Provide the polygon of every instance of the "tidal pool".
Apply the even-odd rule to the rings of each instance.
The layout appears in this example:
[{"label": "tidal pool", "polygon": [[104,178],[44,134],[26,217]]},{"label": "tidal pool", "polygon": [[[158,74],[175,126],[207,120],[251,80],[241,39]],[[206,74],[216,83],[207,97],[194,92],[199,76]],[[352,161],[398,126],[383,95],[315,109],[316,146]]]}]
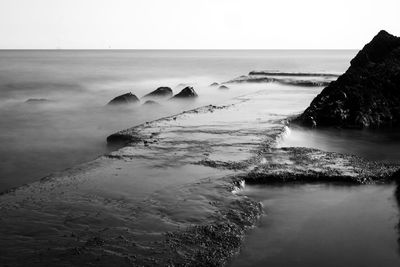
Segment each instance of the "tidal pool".
[{"label": "tidal pool", "polygon": [[265,212],[258,226],[250,231],[244,242],[241,253],[231,261],[230,266],[288,266],[400,266],[399,231],[399,190],[398,185],[371,185],[355,186],[331,184],[304,184],[302,185],[278,185],[248,186],[240,193],[262,203]]}]

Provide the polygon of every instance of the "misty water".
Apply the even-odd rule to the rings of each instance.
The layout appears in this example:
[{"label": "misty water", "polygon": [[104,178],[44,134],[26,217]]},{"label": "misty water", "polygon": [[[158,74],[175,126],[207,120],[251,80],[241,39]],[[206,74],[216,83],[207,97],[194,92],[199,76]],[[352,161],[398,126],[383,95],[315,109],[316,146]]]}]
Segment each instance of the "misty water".
[{"label": "misty water", "polygon": [[[44,176],[90,160],[117,148],[107,146],[105,140],[108,135],[125,128],[208,104],[222,104],[235,97],[260,92],[261,103],[249,110],[255,113],[241,114],[243,122],[247,119],[265,120],[284,117],[300,113],[323,88],[271,84],[248,84],[228,85],[230,90],[220,90],[208,84],[226,81],[254,70],[267,70],[287,72],[314,72],[343,73],[357,51],[298,51],[294,50],[246,51],[172,51],[0,51],[0,157],[0,191],[38,180]],[[394,194],[397,185],[351,187],[340,185],[288,185],[284,186],[247,186],[241,193],[263,203],[265,212],[258,226],[250,232],[244,243],[241,254],[231,262],[233,266],[265,266],[308,266],[317,264],[326,266],[338,253],[342,260],[333,263],[346,265],[373,266],[380,260],[387,266],[397,266],[399,259],[396,226],[399,220],[398,204]],[[283,146],[304,146],[357,155],[374,160],[400,162],[400,141],[397,131],[355,131],[330,129],[314,131],[291,127],[278,145]],[[114,196],[122,193],[128,200],[147,195],[166,185],[183,184],[187,175],[196,180],[203,175],[209,176],[216,175],[212,169],[189,166],[182,177],[178,177],[174,168],[168,165],[164,170],[146,168],[146,157],[128,164],[137,171],[132,173],[115,163],[116,168],[98,170],[102,187],[95,181],[85,192]],[[140,97],[160,86],[170,86],[176,94],[186,85],[192,85],[199,95],[195,101],[179,103],[164,100],[158,108],[136,105],[124,107],[106,107],[107,102],[116,96],[130,91]],[[169,190],[159,190],[166,203],[174,197]],[[180,217],[189,217],[194,212],[189,208],[178,212]],[[144,219],[136,227],[158,227]],[[25,103],[29,98],[46,98],[47,102]],[[191,134],[194,140],[208,137],[200,132]],[[210,126],[206,120],[197,122],[197,129]],[[229,156],[241,158],[249,155],[235,151]],[[118,168],[121,178],[109,181],[107,177],[118,176]],[[180,147],[179,140],[175,140],[177,148],[183,151],[185,146]],[[195,151],[187,151],[183,154],[201,152],[201,147]],[[212,147],[214,139],[204,141]],[[236,143],[227,136],[227,142]],[[247,138],[241,136],[240,142]]]},{"label": "misty water", "polygon": [[[213,82],[222,82],[247,73],[252,70],[270,70],[304,72],[343,72],[347,67],[349,61],[357,51],[245,51],[175,51],[39,51],[12,51],[2,50],[0,54],[0,148],[0,192],[38,179],[49,174],[92,159],[111,150],[106,146],[105,138],[110,134],[122,129],[154,119],[206,104],[216,104],[235,96],[250,93],[261,88],[248,86],[239,90],[220,91],[207,86]],[[195,102],[180,105],[164,103],[162,107],[157,109],[141,108],[140,106],[115,109],[105,109],[106,103],[116,96],[130,91],[140,97],[160,86],[170,86],[176,94],[186,84],[193,85],[201,97]],[[46,103],[23,103],[30,98],[49,99]]]}]

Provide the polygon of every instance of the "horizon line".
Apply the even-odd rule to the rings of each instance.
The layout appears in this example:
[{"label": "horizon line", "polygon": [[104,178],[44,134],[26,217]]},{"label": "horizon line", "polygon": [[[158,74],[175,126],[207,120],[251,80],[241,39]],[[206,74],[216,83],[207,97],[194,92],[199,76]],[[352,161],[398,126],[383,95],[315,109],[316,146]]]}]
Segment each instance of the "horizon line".
[{"label": "horizon line", "polygon": [[174,51],[180,50],[195,51],[205,50],[216,51],[220,50],[222,51],[237,50],[235,51],[241,50],[245,51],[252,50],[256,51],[265,50],[302,50],[306,51],[317,50],[359,50],[362,48],[0,48],[0,51],[41,51],[85,51],[108,50],[136,50],[141,51],[145,50],[150,51],[155,50],[153,51],[159,50],[158,51],[162,50],[169,51],[167,50]]}]

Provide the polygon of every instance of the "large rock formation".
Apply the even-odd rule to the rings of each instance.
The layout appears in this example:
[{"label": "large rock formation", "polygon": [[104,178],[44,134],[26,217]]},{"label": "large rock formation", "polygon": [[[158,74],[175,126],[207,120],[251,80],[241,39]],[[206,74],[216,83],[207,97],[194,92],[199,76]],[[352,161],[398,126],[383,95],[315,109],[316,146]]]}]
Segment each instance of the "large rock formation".
[{"label": "large rock formation", "polygon": [[135,95],[130,92],[116,97],[109,102],[108,105],[112,105],[127,104],[138,103],[139,101],[139,100],[136,95]]},{"label": "large rock formation", "polygon": [[174,95],[172,99],[185,99],[194,98],[198,96],[196,92],[194,91],[193,87],[189,86],[188,86],[183,89],[177,94],[175,96]]},{"label": "large rock formation", "polygon": [[145,98],[162,98],[171,97],[173,94],[173,92],[171,88],[167,87],[160,87],[150,93],[142,97]]},{"label": "large rock formation", "polygon": [[391,126],[400,125],[400,38],[392,35],[384,31],[380,31],[356,56],[351,62],[349,69],[335,81],[329,84],[312,102],[302,115],[295,119],[293,122],[308,126],[332,126],[348,128],[358,128]]}]

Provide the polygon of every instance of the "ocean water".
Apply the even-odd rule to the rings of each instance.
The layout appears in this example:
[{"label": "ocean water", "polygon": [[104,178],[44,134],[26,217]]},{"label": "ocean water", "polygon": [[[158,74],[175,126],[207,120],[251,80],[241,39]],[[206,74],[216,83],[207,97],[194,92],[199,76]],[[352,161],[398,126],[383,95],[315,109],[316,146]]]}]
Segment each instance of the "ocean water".
[{"label": "ocean water", "polygon": [[400,264],[399,214],[400,200],[395,194],[396,186],[392,185],[377,185],[355,186],[332,184],[305,184],[301,185],[271,186],[249,186],[242,193],[262,203],[265,213],[257,227],[251,230],[243,245],[240,255],[232,261],[231,266],[275,266],[279,267],[334,266],[381,266],[394,267]]},{"label": "ocean water", "polygon": [[[64,51],[60,50],[44,51],[20,51],[2,50],[0,56],[0,192],[27,183],[37,180],[49,174],[95,158],[114,149],[107,146],[105,140],[108,135],[122,129],[154,119],[206,104],[217,104],[227,99],[263,88],[262,84],[223,92],[207,86],[213,82],[223,82],[247,73],[252,70],[270,70],[288,72],[342,72],[346,70],[349,60],[356,54],[354,50],[327,51],[317,50],[304,51],[288,50],[215,50],[204,50],[124,51],[103,50],[95,51]],[[179,105],[166,103],[159,109],[136,106],[125,108],[109,109],[104,106],[113,97],[130,91],[140,97],[160,86],[170,86],[176,94],[186,84],[193,85],[200,96],[196,101]],[[46,103],[23,103],[29,98],[48,99]],[[311,94],[316,94],[315,88],[310,88]],[[302,102],[298,110],[304,108]]]},{"label": "ocean water", "polygon": [[[140,255],[141,246],[132,247],[126,240],[141,241],[161,236],[165,232],[212,220],[215,210],[214,201],[221,203],[237,196],[220,189],[228,175],[234,175],[233,170],[221,170],[192,163],[203,158],[240,161],[248,158],[274,127],[283,127],[280,121],[288,116],[300,113],[323,88],[265,83],[228,84],[229,91],[208,86],[213,82],[223,82],[254,70],[339,73],[344,72],[356,51],[320,51],[268,50],[264,51],[0,51],[0,158],[0,192],[33,181],[49,174],[95,158],[116,148],[107,146],[105,140],[109,134],[148,121],[204,105],[236,102],[232,107],[212,112],[183,114],[173,122],[161,121],[157,127],[147,129],[153,133],[165,124],[169,126],[161,132],[163,142],[146,147],[142,144],[125,148],[113,153],[123,159],[101,158],[83,167],[66,171],[55,179],[21,188],[17,193],[0,195],[3,214],[0,229],[2,257],[12,265],[23,266],[30,262],[40,267],[43,259],[62,265],[71,261],[80,266],[93,261],[88,255],[97,251],[88,247],[85,253],[73,256],[67,253],[72,246],[79,246],[97,236],[113,243],[118,248],[105,246],[101,263],[108,267],[117,258],[126,264],[126,256],[120,249]],[[398,237],[399,208],[398,185],[347,186],[324,184],[273,186],[248,186],[238,193],[263,203],[265,213],[257,226],[247,234],[240,254],[230,262],[232,266],[377,266],[398,266],[400,259]],[[279,146],[304,146],[354,154],[377,160],[399,162],[400,141],[396,132],[353,131],[328,129],[315,131],[290,127]],[[130,91],[140,97],[160,86],[170,86],[176,93],[187,85],[192,85],[200,96],[195,101],[183,102],[161,101],[158,107],[135,105],[124,107],[106,107],[107,102],[115,96]],[[29,98],[47,98],[46,102],[24,103]]]}]

